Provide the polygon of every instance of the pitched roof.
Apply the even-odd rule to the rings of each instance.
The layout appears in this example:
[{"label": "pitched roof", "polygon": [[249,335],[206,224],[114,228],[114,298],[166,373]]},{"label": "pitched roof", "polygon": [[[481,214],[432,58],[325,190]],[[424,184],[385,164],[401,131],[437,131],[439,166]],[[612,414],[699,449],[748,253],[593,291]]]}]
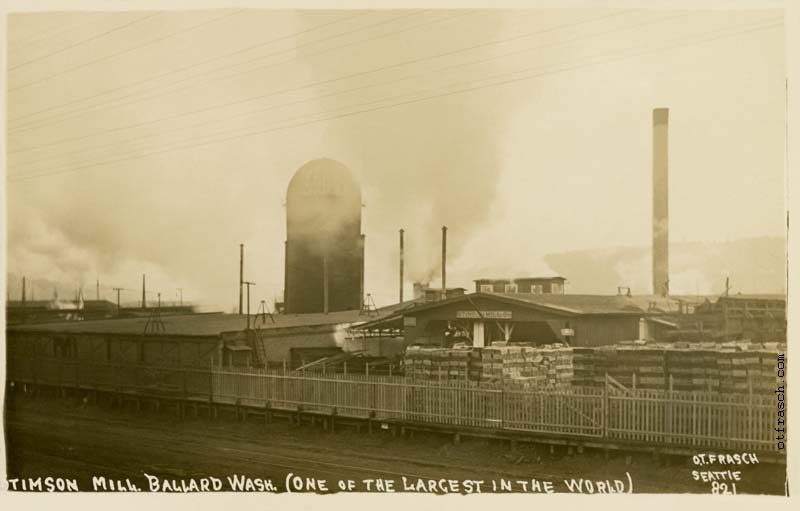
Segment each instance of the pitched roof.
[{"label": "pitched roof", "polygon": [[[242,331],[246,329],[247,316],[219,313],[203,313],[205,314],[162,315],[161,320],[165,327],[164,336],[217,336],[224,332]],[[130,335],[143,334],[149,317],[128,318],[61,322],[8,326],[8,331],[117,334]],[[273,314],[274,323],[267,317],[265,323],[259,315],[251,315],[251,328],[269,329],[342,324],[349,324],[367,321],[371,318],[357,310],[327,313],[295,314]]]},{"label": "pitched roof", "polygon": [[[572,295],[512,293],[490,293],[478,292],[441,301],[420,305],[404,310],[404,314],[412,315],[418,312],[435,308],[460,301],[467,301],[474,298],[482,298],[519,306],[550,310],[557,313],[570,315],[607,314],[637,314],[665,312],[676,309],[676,305],[671,300],[648,296],[632,297],[613,295]],[[649,308],[651,303],[656,303],[656,309]]]}]

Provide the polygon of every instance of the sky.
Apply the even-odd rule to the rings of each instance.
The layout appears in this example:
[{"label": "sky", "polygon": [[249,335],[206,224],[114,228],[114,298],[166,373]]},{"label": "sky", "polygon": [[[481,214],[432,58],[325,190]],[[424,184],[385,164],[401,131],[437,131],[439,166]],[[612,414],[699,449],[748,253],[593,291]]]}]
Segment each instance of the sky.
[{"label": "sky", "polygon": [[379,307],[397,301],[397,230],[406,229],[406,297],[414,279],[438,280],[441,226],[448,225],[448,284],[471,288],[473,278],[552,274],[546,255],[578,250],[649,246],[651,233],[652,108],[670,108],[670,239],[675,242],[727,242],[749,238],[785,236],[784,171],[785,62],[782,12],[775,10],[707,11],[620,9],[301,11],[219,9],[199,11],[72,12],[11,14],[8,26],[7,132],[8,272],[62,283],[65,291],[100,280],[104,297],[112,298],[111,287],[124,287],[123,301],[138,298],[142,273],[148,273],[148,288],[172,300],[181,287],[185,298],[217,310],[231,310],[238,302],[238,243],[246,244],[245,278],[255,282],[253,304],[280,296],[283,285],[286,188],[295,170],[320,156],[337,159],[351,169],[362,186],[366,263],[365,287]]}]

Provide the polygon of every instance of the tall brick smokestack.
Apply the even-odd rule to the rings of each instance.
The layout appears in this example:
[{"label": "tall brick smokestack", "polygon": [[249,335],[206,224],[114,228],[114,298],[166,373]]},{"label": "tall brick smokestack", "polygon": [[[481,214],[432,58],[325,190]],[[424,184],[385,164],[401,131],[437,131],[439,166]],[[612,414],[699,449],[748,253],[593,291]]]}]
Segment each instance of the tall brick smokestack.
[{"label": "tall brick smokestack", "polygon": [[669,110],[665,108],[658,108],[653,110],[653,243],[652,247],[653,267],[653,294],[659,296],[667,296],[669,292],[669,276],[668,253],[669,242],[668,231],[668,124]]}]

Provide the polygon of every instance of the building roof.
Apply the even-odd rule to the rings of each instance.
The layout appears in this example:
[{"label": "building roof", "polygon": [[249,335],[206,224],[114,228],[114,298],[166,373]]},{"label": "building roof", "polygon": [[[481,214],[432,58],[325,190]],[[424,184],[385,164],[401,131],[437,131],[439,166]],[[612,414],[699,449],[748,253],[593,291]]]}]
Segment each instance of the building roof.
[{"label": "building roof", "polygon": [[[404,315],[405,311],[413,309],[421,305],[426,303],[425,297],[419,297],[414,299],[384,307],[378,310],[378,314],[372,315],[366,322],[357,324],[354,329],[360,330],[379,329],[398,322],[402,323],[402,319]],[[429,303],[439,303],[437,302],[427,302]]]},{"label": "building roof", "polygon": [[491,278],[474,279],[473,282],[501,282],[524,281],[546,281],[559,280],[566,281],[567,279],[563,277],[556,275],[549,276],[520,277]]},{"label": "building roof", "polygon": [[407,315],[413,315],[418,312],[476,298],[483,298],[503,302],[508,304],[539,309],[544,309],[557,313],[567,315],[626,314],[648,314],[666,312],[677,310],[677,304],[672,300],[649,296],[632,297],[613,295],[569,295],[514,293],[488,293],[478,292],[437,302],[419,305],[402,311]]},{"label": "building roof", "polygon": [[[20,300],[10,300],[6,302],[7,309],[20,309],[24,308],[35,309],[42,309],[61,310],[56,307],[51,308],[54,302],[51,298],[50,300],[27,300],[23,302]],[[83,310],[109,310],[116,309],[116,304],[107,300],[83,300]],[[63,300],[58,303],[73,305],[77,303],[73,300]],[[70,309],[63,309],[67,311]]]},{"label": "building roof", "polygon": [[567,294],[537,294],[515,293],[496,293],[497,295],[546,307],[581,314],[608,314],[654,312],[668,312],[677,309],[677,303],[672,299],[647,295],[630,297],[623,295],[589,295]]},{"label": "building roof", "polygon": [[[165,328],[165,332],[158,335],[177,336],[218,336],[224,332],[237,332],[246,330],[246,316],[220,313],[206,313],[202,314],[171,315],[162,316],[161,320]],[[8,331],[80,333],[136,335],[143,334],[149,317],[128,318],[61,322],[8,326]],[[251,328],[265,329],[286,328],[358,323],[377,318],[356,310],[329,313],[293,314],[273,314],[274,323],[267,317],[265,323],[259,315],[251,315]]]}]

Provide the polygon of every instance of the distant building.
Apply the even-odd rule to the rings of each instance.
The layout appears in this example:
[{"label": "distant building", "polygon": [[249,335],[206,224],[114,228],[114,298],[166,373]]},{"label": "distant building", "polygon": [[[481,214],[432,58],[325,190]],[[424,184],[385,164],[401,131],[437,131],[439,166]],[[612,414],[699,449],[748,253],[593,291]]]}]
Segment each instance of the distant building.
[{"label": "distant building", "polygon": [[24,323],[38,323],[60,321],[80,321],[90,319],[100,319],[113,317],[116,313],[116,304],[106,300],[92,300],[62,301],[57,299],[49,300],[25,301],[14,300],[6,302],[6,320],[8,325]]},{"label": "distant building", "polygon": [[787,333],[786,312],[786,298],[778,295],[738,295],[722,296],[715,301],[707,299],[694,307],[694,320],[687,331],[681,333],[688,337],[692,329],[724,339],[747,339],[758,342],[785,342]]},{"label": "distant building", "polygon": [[565,294],[564,285],[566,279],[559,276],[552,277],[536,277],[509,279],[481,279],[475,280],[475,292],[490,293],[512,293],[535,294],[553,294],[560,295]]}]

